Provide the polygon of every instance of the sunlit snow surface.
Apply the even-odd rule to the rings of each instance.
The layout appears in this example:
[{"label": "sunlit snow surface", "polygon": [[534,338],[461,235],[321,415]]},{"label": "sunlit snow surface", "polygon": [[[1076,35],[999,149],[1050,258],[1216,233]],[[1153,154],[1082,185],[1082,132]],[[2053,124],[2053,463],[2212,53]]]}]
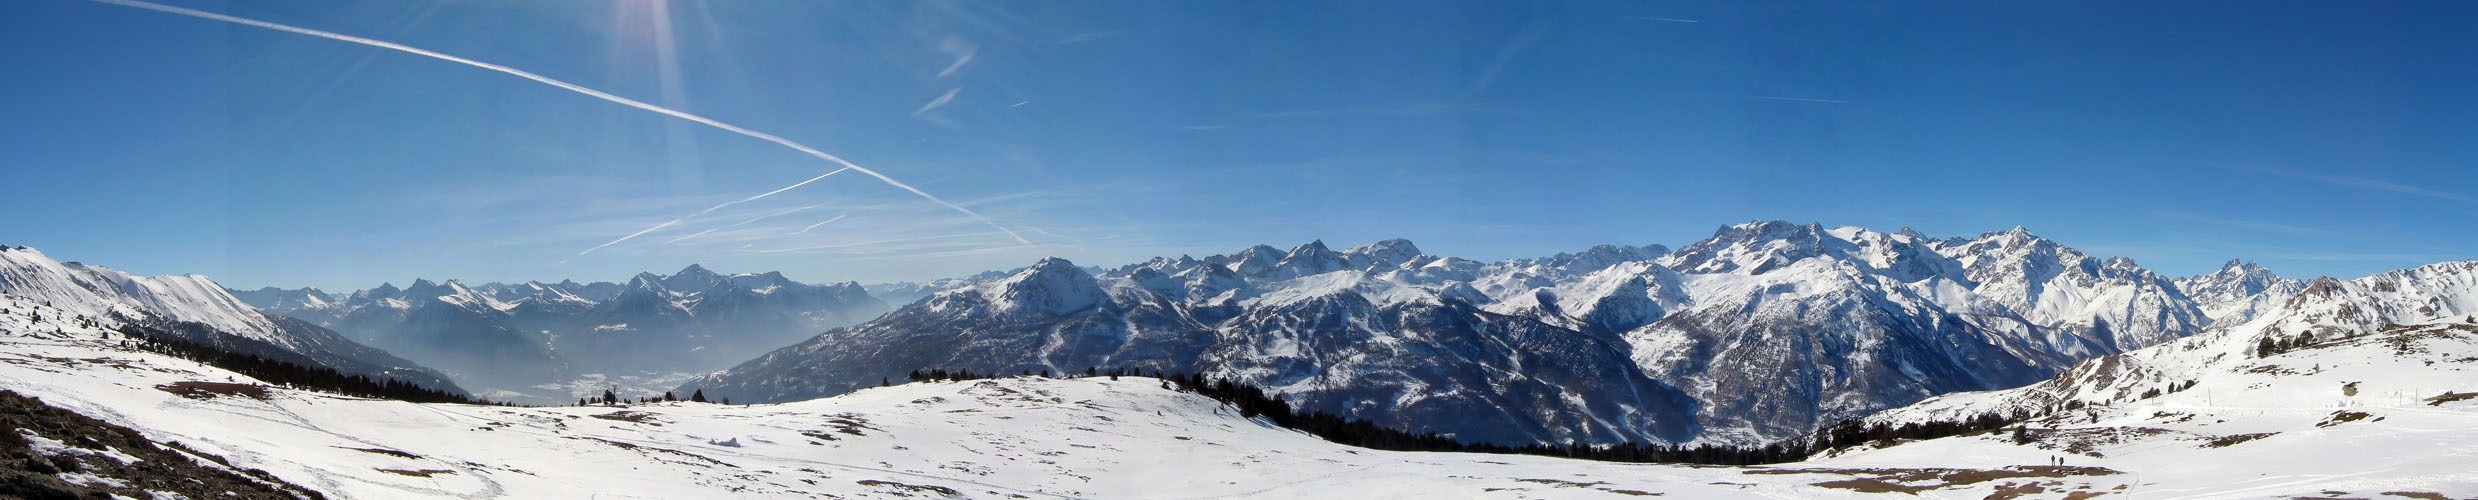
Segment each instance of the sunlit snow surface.
[{"label": "sunlit snow surface", "polygon": [[[216,454],[341,498],[938,498],[947,494],[978,498],[1618,498],[1657,492],[1668,498],[1828,498],[1867,496],[1847,482],[1888,476],[1894,485],[1927,487],[1921,498],[1981,498],[2001,488],[2041,487],[2027,498],[2057,498],[2069,492],[2129,492],[2148,498],[2310,496],[2330,489],[2369,497],[2388,491],[2478,495],[2478,474],[2466,468],[2478,446],[2478,400],[2430,406],[2412,396],[2451,386],[2478,393],[2478,375],[2466,365],[2432,368],[2413,362],[2328,363],[2321,375],[2205,381],[2219,407],[2202,403],[2203,388],[2114,409],[2098,424],[2066,423],[2064,429],[2169,428],[2174,432],[2097,444],[2067,464],[2112,469],[2123,474],[2010,477],[1959,484],[1987,470],[2029,472],[2063,451],[2014,445],[2003,436],[1969,436],[1894,446],[1800,464],[1747,468],[1619,464],[1520,456],[1386,452],[1345,447],[1245,419],[1209,400],[1160,388],[1152,378],[1029,379],[907,384],[798,403],[740,406],[681,403],[603,407],[514,408],[374,401],[278,389],[267,401],[234,396],[190,400],[152,387],[174,381],[246,379],[179,359],[114,349],[118,341],[55,319],[29,324],[30,303],[0,296],[0,387]],[[2385,418],[2316,427],[2333,406],[2373,413]],[[2282,434],[2223,448],[2199,447],[2211,435],[2257,432]],[[2143,404],[2198,416],[2188,423],[2163,423]],[[2478,356],[2478,343],[2459,339],[2431,349]],[[2366,380],[2356,401],[2339,396],[2338,378]],[[2249,391],[2297,396],[2252,398]]]}]

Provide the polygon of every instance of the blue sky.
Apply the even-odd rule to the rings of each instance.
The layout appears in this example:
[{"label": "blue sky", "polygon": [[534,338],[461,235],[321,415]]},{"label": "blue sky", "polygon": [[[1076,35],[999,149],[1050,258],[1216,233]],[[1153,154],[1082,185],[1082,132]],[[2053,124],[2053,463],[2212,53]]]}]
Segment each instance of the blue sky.
[{"label": "blue sky", "polygon": [[485,61],[779,136],[847,159],[991,219],[995,227],[853,171],[709,213],[579,256],[580,252],[693,212],[792,185],[838,166],[772,143],[454,62],[296,34],[77,0],[0,1],[0,161],[7,173],[0,242],[142,273],[204,273],[236,287],[312,285],[343,290],[422,277],[493,281],[618,278],[700,262],[727,272],[778,270],[808,281],[924,279],[1022,265],[1051,254],[1094,265],[1323,239],[1336,245],[1408,237],[1432,253],[1486,259],[1537,256],[1607,243],[1684,245],[1734,221],[1780,219],[1963,236],[2020,225],[2095,254],[2127,256],[2169,275],[2203,273],[2232,258],[2256,259],[2284,274],[2353,276],[2478,255],[2478,146],[2478,54],[2465,28],[2478,24],[2478,5],[2464,2],[2317,3],[2131,2],[1342,2],[526,2],[168,2],[183,7],[392,42]]}]

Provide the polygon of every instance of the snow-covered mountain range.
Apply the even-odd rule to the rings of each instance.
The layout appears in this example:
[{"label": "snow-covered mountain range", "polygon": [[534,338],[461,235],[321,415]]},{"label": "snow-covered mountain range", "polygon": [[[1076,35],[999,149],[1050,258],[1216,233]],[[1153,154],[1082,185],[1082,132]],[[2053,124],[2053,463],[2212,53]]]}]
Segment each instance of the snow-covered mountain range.
[{"label": "snow-covered mountain range", "polygon": [[315,289],[264,289],[234,294],[266,311],[316,323],[442,370],[488,397],[533,402],[572,401],[578,389],[597,394],[603,387],[569,387],[581,379],[604,384],[617,377],[711,370],[805,339],[823,330],[867,320],[889,309],[854,283],[815,285],[795,282],[778,273],[723,275],[693,264],[669,276],[641,273],[625,284],[573,282],[466,285],[456,280],[437,282],[423,279],[401,289],[389,283],[337,297]]},{"label": "snow-covered mountain range", "polygon": [[271,358],[315,364],[351,374],[394,379],[453,392],[462,391],[444,375],[415,363],[355,342],[326,328],[256,311],[210,279],[201,275],[139,276],[117,270],[74,262],[61,262],[33,248],[0,246],[0,308],[21,312],[37,306],[75,317],[77,322],[106,328],[127,325],[162,327],[164,331],[227,349]]},{"label": "snow-covered mountain range", "polygon": [[[190,453],[201,466],[259,474],[333,498],[1326,498],[1979,498],[2466,498],[2478,495],[2478,475],[2466,466],[2478,456],[2478,371],[2469,370],[2478,341],[2473,324],[2410,326],[2278,355],[2262,373],[2228,372],[2186,391],[2034,419],[2026,429],[1921,440],[1891,439],[1791,463],[1746,467],[1613,463],[1518,455],[1384,451],[1344,446],[1244,416],[1229,406],[1143,378],[1010,378],[873,387],[830,398],[780,404],[728,405],[683,402],[527,408],[385,401],[249,384],[246,376],[177,358],[119,348],[106,332],[67,321],[54,309],[35,306],[0,315],[0,388],[135,431],[96,436],[74,427],[28,426],[24,463],[79,464],[76,471],[10,471],[15,485],[47,482],[161,498],[134,457],[169,461]],[[2399,356],[2401,341],[2418,353]]]},{"label": "snow-covered mountain range", "polygon": [[1950,392],[2008,388],[2040,381],[2080,361],[2202,333],[2222,317],[2249,316],[2292,291],[2289,281],[2252,266],[2182,280],[2159,276],[2124,258],[2098,258],[2018,228],[1961,239],[1773,221],[1736,224],[1681,249],[1606,245],[1571,254],[1490,263],[1424,254],[1408,240],[1386,240],[1337,251],[1317,241],[1285,251],[1261,245],[1225,255],[1157,259],[1095,272],[1052,258],[1002,277],[959,281],[876,320],[831,332],[680,386],[750,401],[790,401],[838,394],[931,367],[1007,373],[1121,367],[1209,373],[1268,388],[1302,405],[1415,431],[1432,430],[1469,440],[1500,442],[1707,442],[1752,444],[1799,436],[1826,424]]},{"label": "snow-covered mountain range", "polygon": [[[1909,233],[1736,227],[1775,235],[1702,242],[1678,250],[1609,246],[1571,255],[1483,264],[1429,257],[1375,258],[1411,248],[1396,241],[1335,251],[1316,244],[1272,257],[1167,259],[1098,272],[1055,260],[932,295],[884,318],[818,337],[911,342],[845,347],[882,356],[1027,350],[1036,360],[1149,356],[1183,349],[1177,330],[1143,330],[1169,314],[1207,323],[1215,336],[1192,362],[1231,376],[1270,379],[1302,371],[1349,391],[1384,391],[1370,403],[1419,417],[1419,410],[1504,401],[1539,425],[1663,437],[1666,414],[1695,425],[1710,393],[1689,382],[1739,380],[1642,363],[1650,339],[1717,353],[1711,364],[1786,368],[1745,343],[1824,348],[1852,360],[1816,368],[1834,376],[1871,369],[1922,378],[1942,377],[1916,356],[2005,356],[2038,367],[2037,352],[2111,351],[2183,315],[2143,295],[2173,292],[2206,319],[2234,310],[2197,304],[2259,303],[2245,320],[2226,316],[2152,345],[2063,363],[2059,376],[2016,388],[1946,393],[1865,417],[1868,423],[1899,425],[1994,413],[2029,417],[2004,430],[1920,440],[1888,438],[1791,463],[1752,467],[1619,464],[1527,456],[1391,452],[1338,446],[1145,378],[1019,378],[855,388],[832,398],[747,406],[684,403],[532,408],[382,401],[257,385],[245,375],[124,345],[103,320],[164,322],[213,295],[82,293],[54,286],[110,279],[63,275],[21,253],[0,274],[16,293],[0,294],[0,388],[136,431],[106,442],[154,450],[99,448],[66,427],[26,432],[27,454],[55,468],[7,470],[19,483],[131,492],[147,488],[131,456],[221,456],[201,466],[250,472],[338,498],[554,497],[973,498],[1209,497],[1560,498],[1654,495],[1718,498],[1994,497],[2080,499],[2102,494],[2191,498],[2458,498],[2478,495],[2478,444],[2467,431],[2478,416],[2478,262],[2441,263],[2353,280],[2313,279],[2285,298],[2217,302],[2193,298],[2264,273],[2245,265],[2157,288],[2138,267],[2085,257],[2074,265],[2000,264],[2033,272],[1983,274],[2039,283],[2021,304],[2093,314],[2092,320],[2045,323],[1975,291],[2006,280],[1970,278],[1977,260],[1951,255],[2006,233],[1933,241]],[[936,313],[968,321],[908,334],[889,320]],[[1620,398],[1576,380],[1670,393]],[[1748,319],[1678,321],[1717,308],[1741,308]],[[1956,343],[1969,334],[1985,346],[1903,347],[1920,336]],[[1643,421],[1606,420],[1598,403],[1637,409]],[[1573,415],[1543,398],[1597,397]],[[2108,297],[2097,307],[2051,296]],[[1506,416],[1473,411],[1463,417],[1504,423]],[[1587,363],[1620,375],[1573,372]],[[769,355],[816,356],[798,346]],[[1339,358],[1340,371],[1305,363]],[[75,274],[101,268],[55,262]]]}]

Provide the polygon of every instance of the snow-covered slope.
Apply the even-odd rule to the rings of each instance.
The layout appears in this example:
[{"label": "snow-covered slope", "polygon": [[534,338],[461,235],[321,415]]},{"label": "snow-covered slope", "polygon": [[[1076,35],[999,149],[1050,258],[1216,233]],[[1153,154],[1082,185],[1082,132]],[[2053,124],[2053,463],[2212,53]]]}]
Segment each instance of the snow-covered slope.
[{"label": "snow-covered slope", "polygon": [[[2110,416],[2103,422],[2195,427],[2205,434],[2182,440],[2113,438],[2128,434],[2062,424],[2037,429],[2042,443],[2022,447],[1995,435],[1948,438],[1768,467],[1688,467],[1478,454],[1389,452],[1345,447],[1246,418],[1210,399],[1165,389],[1151,378],[1010,379],[906,384],[793,403],[737,406],[691,403],[532,408],[407,403],[342,397],[277,388],[181,389],[181,382],[252,382],[229,372],[145,352],[119,350],[97,330],[51,320],[35,324],[15,312],[0,315],[0,388],[42,398],[46,403],[136,429],[155,442],[177,442],[339,499],[448,498],[1354,498],[1947,498],[2083,498],[2100,493],[2187,498],[2246,498],[2434,493],[2452,499],[2478,494],[2478,475],[2465,467],[2478,443],[2467,431],[2478,401],[2356,406],[2381,415],[2324,427],[2285,415],[2276,435],[2223,448],[2200,447],[2216,436],[2273,430],[2235,418],[2273,412],[2245,406],[2163,416]],[[2043,464],[2076,443],[2080,454],[2061,467]],[[2372,389],[2368,400],[2393,401],[2386,389]]]},{"label": "snow-covered slope", "polygon": [[[135,324],[162,328],[195,341],[254,354],[320,365],[347,373],[394,379],[456,392],[458,387],[436,372],[415,363],[353,341],[327,329],[288,318],[271,316],[255,310],[203,275],[142,277],[107,268],[73,262],[61,263],[29,247],[0,247],[0,305],[21,309],[36,306],[53,309],[80,322],[103,328]],[[316,297],[298,296],[309,301]]]},{"label": "snow-covered slope", "polygon": [[[2478,423],[2478,359],[2478,273],[2478,262],[2451,262],[2345,281],[2325,278],[2243,322],[2218,325],[2206,333],[2082,363],[2049,381],[2007,390],[1948,394],[1868,417],[1868,421],[1897,424],[1992,412],[2040,415],[2027,433],[2039,447],[2090,456],[2075,461],[2221,480],[2223,487],[2171,491],[2252,497],[2291,496],[2307,485],[2364,496],[2385,491],[2460,491],[2478,485],[2478,477],[2462,465],[2478,457],[2478,444],[2465,441],[2466,429]],[[2313,467],[2289,477],[2258,477],[2225,465],[2309,462]],[[1882,453],[1910,456],[1951,455],[1950,447],[1904,445]],[[2251,272],[2233,264],[2220,277]]]},{"label": "snow-covered slope", "polygon": [[48,303],[76,314],[98,317],[122,316],[132,320],[159,320],[201,323],[227,333],[289,346],[290,340],[278,335],[273,322],[202,275],[141,277],[108,268],[56,261],[38,250],[26,247],[0,247],[0,293]]},{"label": "snow-covered slope", "polygon": [[2018,389],[1946,395],[1869,417],[1870,421],[1897,424],[1989,412],[2037,414],[2022,434],[2033,442],[2015,445],[2013,433],[1936,440],[1852,455],[1855,462],[1885,464],[2063,455],[2072,463],[2141,472],[2148,483],[2138,490],[2150,496],[2247,498],[2417,496],[2390,492],[2441,492],[2458,499],[2478,493],[2478,474],[2465,465],[2478,459],[2478,445],[2466,430],[2478,424],[2478,323],[2433,323],[2396,326],[2279,349],[2264,357],[2239,327],[2088,362],[2057,379]]}]

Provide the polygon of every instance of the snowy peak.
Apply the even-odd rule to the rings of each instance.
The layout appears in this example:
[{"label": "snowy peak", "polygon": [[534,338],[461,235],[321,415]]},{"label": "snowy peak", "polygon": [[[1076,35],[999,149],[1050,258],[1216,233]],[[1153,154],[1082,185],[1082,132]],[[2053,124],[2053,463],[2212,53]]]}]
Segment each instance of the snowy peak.
[{"label": "snowy peak", "polygon": [[1085,270],[1064,259],[1052,257],[1044,259],[1006,278],[978,287],[979,293],[989,301],[994,311],[1004,314],[1029,314],[1062,315],[1093,308],[1105,301],[1107,297],[1093,276]]},{"label": "snowy peak", "polygon": [[1651,261],[1670,254],[1670,248],[1656,244],[1643,246],[1600,244],[1578,253],[1559,253],[1549,257],[1522,261],[1523,264],[1533,265],[1575,275],[1589,274],[1621,263]]},{"label": "snowy peak", "polygon": [[1348,268],[1364,270],[1391,269],[1402,265],[1421,255],[1421,251],[1409,239],[1393,238],[1352,247],[1343,252],[1344,263]]},{"label": "snowy peak", "polygon": [[1714,235],[1658,260],[1662,265],[1687,274],[1717,274],[1762,275],[1796,265],[1810,259],[1826,259],[1833,265],[1861,274],[1879,276],[1902,282],[1919,282],[1939,277],[1962,282],[1960,265],[1935,250],[1936,242],[1904,235],[1883,233],[1850,226],[1827,229],[1816,223],[1796,224],[1780,221],[1749,222],[1722,228]]},{"label": "snowy peak", "polygon": [[1228,257],[1230,270],[1242,276],[1255,277],[1272,273],[1285,256],[1282,252],[1270,246],[1261,244],[1252,246]]},{"label": "snowy peak", "polygon": [[1278,278],[1291,278],[1321,274],[1345,269],[1348,265],[1343,255],[1328,248],[1320,239],[1296,247],[1284,256],[1276,266],[1272,274]]},{"label": "snowy peak", "polygon": [[2253,262],[2234,259],[2227,262],[2218,272],[2173,280],[2177,288],[2194,301],[2215,323],[2240,324],[2281,303],[2306,288],[2304,281],[2280,276]]},{"label": "snowy peak", "polygon": [[1688,246],[1665,259],[1665,264],[1682,272],[1697,274],[1739,272],[1746,274],[1761,274],[1787,266],[1793,262],[1821,255],[1825,235],[1820,225],[1813,223],[1801,225],[1776,220],[1748,222],[1721,228],[1711,237]]}]

